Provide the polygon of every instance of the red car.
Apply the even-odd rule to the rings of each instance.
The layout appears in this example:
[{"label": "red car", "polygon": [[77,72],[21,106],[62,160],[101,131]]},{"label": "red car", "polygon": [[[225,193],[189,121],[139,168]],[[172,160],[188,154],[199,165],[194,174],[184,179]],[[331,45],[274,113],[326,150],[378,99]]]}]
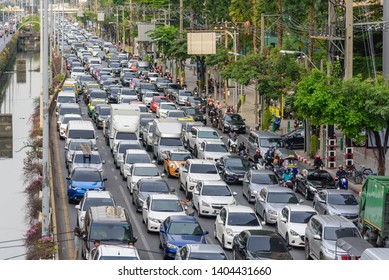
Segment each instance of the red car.
[{"label": "red car", "polygon": [[169,102],[167,98],[164,96],[154,96],[150,102],[150,107],[152,111],[152,112],[156,113],[157,108],[161,102]]}]

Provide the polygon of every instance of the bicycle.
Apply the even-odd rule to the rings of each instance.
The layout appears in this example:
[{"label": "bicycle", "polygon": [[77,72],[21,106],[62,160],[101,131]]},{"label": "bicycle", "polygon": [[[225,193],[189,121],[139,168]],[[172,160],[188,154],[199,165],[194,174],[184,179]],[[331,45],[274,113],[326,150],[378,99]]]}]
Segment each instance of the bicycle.
[{"label": "bicycle", "polygon": [[363,165],[361,165],[361,169],[359,170],[356,168],[354,164],[346,168],[347,175],[346,176],[350,181],[351,179],[357,184],[361,184],[366,177],[366,176],[371,175],[378,175],[370,168],[368,168]]}]

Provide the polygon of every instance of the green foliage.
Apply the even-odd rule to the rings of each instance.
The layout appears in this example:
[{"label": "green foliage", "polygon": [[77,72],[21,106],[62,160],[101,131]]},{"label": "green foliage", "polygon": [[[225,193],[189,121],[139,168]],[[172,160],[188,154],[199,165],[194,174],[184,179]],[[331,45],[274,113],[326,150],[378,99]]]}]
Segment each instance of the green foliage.
[{"label": "green foliage", "polygon": [[262,130],[268,130],[273,118],[273,116],[270,110],[271,109],[267,109],[267,111],[266,109],[263,115],[263,119],[262,124],[261,126]]},{"label": "green foliage", "polygon": [[317,135],[313,134],[312,136],[311,134],[310,145],[310,152],[309,154],[310,158],[314,158],[317,153],[317,151],[319,148],[319,139]]},{"label": "green foliage", "polygon": [[221,47],[216,49],[216,54],[206,56],[205,61],[206,65],[211,66],[218,66],[219,69],[221,69],[225,67],[228,63],[229,55],[226,49]]},{"label": "green foliage", "polygon": [[175,40],[178,38],[179,32],[178,28],[174,26],[157,26],[156,29],[148,31],[147,33],[156,45],[158,47],[159,51],[163,53],[166,57],[169,57],[170,51],[171,48]]}]

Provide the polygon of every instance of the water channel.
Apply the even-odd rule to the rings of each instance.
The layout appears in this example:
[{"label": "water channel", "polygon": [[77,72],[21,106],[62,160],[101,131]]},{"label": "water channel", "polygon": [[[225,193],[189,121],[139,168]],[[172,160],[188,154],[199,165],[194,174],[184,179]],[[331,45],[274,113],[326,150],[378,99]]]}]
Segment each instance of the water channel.
[{"label": "water channel", "polygon": [[[7,70],[0,79],[0,114],[10,114],[12,117],[12,134],[9,129],[9,138],[0,137],[0,165],[1,191],[2,201],[0,205],[0,259],[15,259],[24,260],[26,252],[24,245],[25,234],[28,229],[28,223],[25,219],[25,211],[26,198],[23,192],[25,187],[23,172],[23,161],[26,155],[27,149],[22,149],[25,145],[28,139],[28,135],[32,124],[30,119],[34,108],[34,99],[39,97],[41,86],[41,81],[39,69],[40,62],[39,57],[39,52],[17,53],[11,61]],[[4,125],[4,120],[11,120],[7,115],[6,118],[1,120],[0,125]]]}]

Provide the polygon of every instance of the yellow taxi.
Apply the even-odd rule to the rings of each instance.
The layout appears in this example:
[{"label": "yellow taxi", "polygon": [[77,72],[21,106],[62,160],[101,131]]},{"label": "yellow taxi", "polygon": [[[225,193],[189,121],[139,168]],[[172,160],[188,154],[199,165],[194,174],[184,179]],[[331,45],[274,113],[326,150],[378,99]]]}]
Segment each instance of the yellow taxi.
[{"label": "yellow taxi", "polygon": [[58,90],[61,91],[71,91],[76,93],[77,89],[77,84],[76,80],[72,79],[66,79],[62,85]]},{"label": "yellow taxi", "polygon": [[192,158],[192,154],[187,150],[183,149],[180,149],[176,150],[166,151],[163,155],[164,162],[163,160],[163,162],[164,172],[168,174],[168,177],[174,177],[178,178],[179,174],[178,170],[180,165],[185,164],[186,160]]},{"label": "yellow taxi", "polygon": [[193,117],[185,117],[183,118],[178,118],[176,119],[180,122],[194,122],[195,121]]}]

